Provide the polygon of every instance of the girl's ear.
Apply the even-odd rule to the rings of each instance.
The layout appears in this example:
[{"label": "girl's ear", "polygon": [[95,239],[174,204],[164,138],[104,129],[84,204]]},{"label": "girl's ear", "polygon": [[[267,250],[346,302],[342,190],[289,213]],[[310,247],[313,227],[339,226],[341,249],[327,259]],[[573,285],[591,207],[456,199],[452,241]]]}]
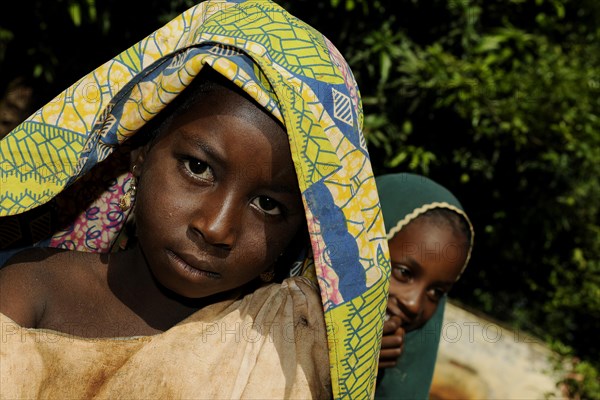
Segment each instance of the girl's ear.
[{"label": "girl's ear", "polygon": [[139,177],[142,168],[148,151],[148,146],[140,146],[130,152],[130,169],[135,177]]}]

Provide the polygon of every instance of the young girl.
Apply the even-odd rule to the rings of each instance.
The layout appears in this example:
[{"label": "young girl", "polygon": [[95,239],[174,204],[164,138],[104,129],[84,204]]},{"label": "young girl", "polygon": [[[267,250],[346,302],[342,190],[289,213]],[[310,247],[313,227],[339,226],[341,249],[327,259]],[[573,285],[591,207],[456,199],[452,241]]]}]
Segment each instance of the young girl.
[{"label": "young girl", "polygon": [[376,179],[386,228],[392,265],[387,313],[380,357],[380,375],[376,398],[387,399],[428,399],[437,354],[446,296],[467,265],[473,246],[473,228],[460,203],[452,193],[437,183],[426,177],[408,173],[381,175]]},{"label": "young girl", "polygon": [[[239,2],[211,1],[197,5],[73,85],[0,141],[0,159],[4,160],[0,210],[2,225],[14,238],[5,251],[13,255],[37,235],[22,235],[24,227],[41,227],[49,215],[65,228],[31,244],[39,249],[18,252],[0,272],[0,314],[3,338],[0,374],[0,397],[119,398],[278,398],[369,397],[373,394],[383,317],[387,292],[387,251],[376,188],[361,131],[362,117],[357,86],[344,59],[327,39],[268,0]],[[275,284],[273,277],[303,275]]]}]

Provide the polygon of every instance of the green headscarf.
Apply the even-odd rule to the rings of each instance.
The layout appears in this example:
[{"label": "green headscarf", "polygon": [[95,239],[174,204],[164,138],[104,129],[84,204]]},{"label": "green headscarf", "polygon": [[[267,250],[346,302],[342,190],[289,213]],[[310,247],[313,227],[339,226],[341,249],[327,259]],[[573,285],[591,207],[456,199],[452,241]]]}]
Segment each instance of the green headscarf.
[{"label": "green headscarf", "polygon": [[[471,240],[463,270],[468,263],[473,245],[473,227],[460,202],[449,190],[427,177],[410,173],[399,173],[379,176],[376,180],[388,240],[392,239],[399,231],[415,219],[431,209],[442,208],[454,211],[465,219],[471,232]],[[376,390],[376,399],[428,399],[438,350],[446,298],[445,296],[440,302],[436,311],[431,319],[421,328],[406,334],[404,340],[404,348],[396,366],[385,370],[384,375]]]}]

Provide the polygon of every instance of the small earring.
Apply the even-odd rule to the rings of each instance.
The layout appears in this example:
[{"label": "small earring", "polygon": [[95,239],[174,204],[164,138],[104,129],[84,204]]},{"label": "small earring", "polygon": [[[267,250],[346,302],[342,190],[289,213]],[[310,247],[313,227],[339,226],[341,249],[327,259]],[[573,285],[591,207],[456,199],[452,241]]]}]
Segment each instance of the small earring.
[{"label": "small earring", "polygon": [[[136,182],[136,177],[132,176],[130,180],[130,185],[127,191],[119,201],[119,207],[122,211],[126,211],[130,209],[135,200],[136,190],[137,189]],[[135,164],[132,169],[132,172],[134,172],[136,168]]]},{"label": "small earring", "polygon": [[274,271],[268,271],[260,274],[260,279],[265,283],[271,282],[274,278],[275,274]]}]

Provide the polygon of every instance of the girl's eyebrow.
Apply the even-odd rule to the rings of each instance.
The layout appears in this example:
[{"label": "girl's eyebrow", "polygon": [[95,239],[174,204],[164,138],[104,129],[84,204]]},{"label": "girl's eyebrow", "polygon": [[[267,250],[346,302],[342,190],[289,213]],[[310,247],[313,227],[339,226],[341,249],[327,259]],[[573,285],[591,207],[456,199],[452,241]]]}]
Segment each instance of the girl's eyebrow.
[{"label": "girl's eyebrow", "polygon": [[411,256],[410,255],[405,257],[410,261],[412,267],[418,269],[422,271],[424,269],[422,265]]},{"label": "girl's eyebrow", "polygon": [[203,140],[189,133],[185,129],[181,129],[176,132],[181,135],[185,141],[189,142],[193,146],[200,149],[210,157],[214,161],[220,164],[225,163],[225,157],[221,154],[213,147],[208,144]]},{"label": "girl's eyebrow", "polygon": [[404,256],[399,259],[401,260],[393,260],[392,258],[391,262],[397,264],[409,264],[408,266],[422,270],[423,269],[422,265],[418,262],[412,257],[408,255],[404,255]]},{"label": "girl's eyebrow", "polygon": [[273,185],[268,187],[270,190],[277,193],[290,194],[297,195],[295,194],[299,193],[299,188],[286,185]]}]

